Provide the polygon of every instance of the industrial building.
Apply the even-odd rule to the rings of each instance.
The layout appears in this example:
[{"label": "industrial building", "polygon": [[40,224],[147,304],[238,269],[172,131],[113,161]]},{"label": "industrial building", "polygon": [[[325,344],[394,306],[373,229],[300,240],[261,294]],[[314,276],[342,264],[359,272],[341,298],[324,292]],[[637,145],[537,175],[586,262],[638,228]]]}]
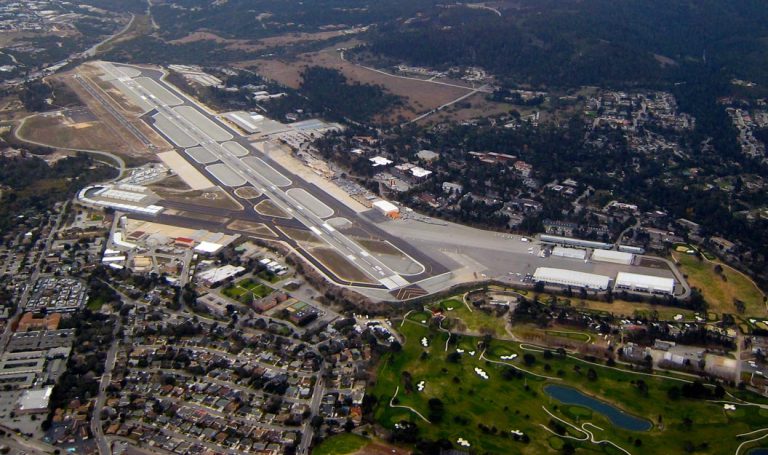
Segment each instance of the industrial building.
[{"label": "industrial building", "polygon": [[672,295],[674,292],[675,280],[671,278],[637,274],[623,272],[619,272],[616,279],[615,285],[615,289],[620,290],[628,290],[647,293]]},{"label": "industrial building", "polygon": [[600,262],[605,262],[626,265],[631,265],[634,260],[634,254],[623,252],[611,250],[598,250],[593,251],[592,260]]},{"label": "industrial building", "polygon": [[235,277],[246,270],[243,266],[234,266],[229,264],[220,267],[204,271],[197,274],[197,278],[203,282],[207,286],[212,286],[222,282],[229,278]]},{"label": "industrial building", "polygon": [[645,249],[641,247],[632,246],[626,245],[619,245],[618,248],[619,251],[631,253],[636,254],[641,254],[639,255],[645,254]]},{"label": "industrial building", "polygon": [[583,249],[572,248],[568,248],[560,246],[557,246],[552,249],[552,256],[583,260],[586,259],[587,251]]},{"label": "industrial building", "polygon": [[566,237],[557,236],[545,234],[541,234],[540,237],[540,242],[547,243],[567,246],[598,249],[612,249],[614,245],[607,243],[599,242]]},{"label": "industrial building", "polygon": [[610,283],[610,277],[606,276],[563,269],[543,267],[538,267],[534,273],[533,278],[535,282],[543,282],[547,284],[552,284],[598,290],[607,290]]},{"label": "industrial building", "polygon": [[399,208],[395,205],[390,202],[384,200],[380,200],[373,203],[373,207],[379,212],[389,217],[394,219],[399,218]]}]

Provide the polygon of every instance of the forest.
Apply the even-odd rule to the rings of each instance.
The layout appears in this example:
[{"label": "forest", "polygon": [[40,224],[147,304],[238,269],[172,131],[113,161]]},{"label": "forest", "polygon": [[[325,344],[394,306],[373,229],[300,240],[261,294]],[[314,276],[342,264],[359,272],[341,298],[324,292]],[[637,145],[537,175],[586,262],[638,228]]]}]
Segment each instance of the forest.
[{"label": "forest", "polygon": [[43,160],[37,157],[18,156],[14,157],[0,156],[0,184],[4,189],[0,198],[0,234],[12,228],[16,222],[16,215],[44,213],[52,207],[54,203],[67,199],[90,182],[102,180],[114,175],[114,170],[96,164],[91,157],[83,154],[59,160],[51,167]]},{"label": "forest", "polygon": [[397,97],[387,93],[380,87],[368,84],[350,83],[342,73],[336,70],[322,67],[309,67],[302,74],[301,93],[307,97],[314,111],[326,113],[330,118],[341,117],[357,122],[365,122],[380,114],[385,113],[401,100]]},{"label": "forest", "polygon": [[480,12],[457,8],[447,9],[417,21],[391,21],[372,32],[370,50],[377,54],[417,64],[441,67],[456,65],[480,66],[498,75],[535,85],[574,86],[589,84],[604,85],[653,85],[687,79],[686,62],[707,62],[737,77],[768,83],[768,72],[762,63],[768,53],[768,45],[764,39],[768,31],[768,9],[762,1],[749,0],[739,2],[663,0],[613,2],[605,0],[577,1],[528,1],[520,2],[519,9],[501,10],[501,18],[489,11]]}]

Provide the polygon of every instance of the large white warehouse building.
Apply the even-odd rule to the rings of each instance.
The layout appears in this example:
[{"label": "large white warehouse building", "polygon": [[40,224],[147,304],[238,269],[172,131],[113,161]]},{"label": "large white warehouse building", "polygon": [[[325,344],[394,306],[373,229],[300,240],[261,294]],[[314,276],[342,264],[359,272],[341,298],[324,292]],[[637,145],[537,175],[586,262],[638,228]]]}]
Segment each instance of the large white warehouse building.
[{"label": "large white warehouse building", "polygon": [[637,274],[622,272],[618,272],[615,284],[615,289],[623,289],[651,293],[672,295],[674,293],[675,279],[669,278]]},{"label": "large white warehouse building", "polygon": [[559,246],[555,246],[552,250],[552,256],[569,258],[576,259],[585,260],[587,252],[583,249],[571,248],[567,248]]},{"label": "large white warehouse building", "polygon": [[607,290],[610,283],[610,277],[606,276],[569,270],[544,267],[538,267],[534,273],[533,278],[535,282],[543,282],[549,284],[553,284],[599,290]]},{"label": "large white warehouse building", "polygon": [[603,250],[595,249],[592,255],[592,260],[600,262],[617,263],[615,264],[631,265],[634,259],[634,254],[623,252],[611,250]]}]

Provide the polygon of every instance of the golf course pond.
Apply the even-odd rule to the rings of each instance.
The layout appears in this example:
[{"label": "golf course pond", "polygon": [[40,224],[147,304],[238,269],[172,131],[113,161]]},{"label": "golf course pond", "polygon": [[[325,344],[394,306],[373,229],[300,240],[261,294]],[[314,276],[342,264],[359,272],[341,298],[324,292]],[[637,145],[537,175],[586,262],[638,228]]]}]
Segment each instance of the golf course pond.
[{"label": "golf course pond", "polygon": [[544,386],[544,392],[551,397],[565,404],[581,406],[588,408],[604,416],[614,425],[619,428],[630,431],[646,431],[652,429],[652,423],[647,420],[633,416],[605,402],[589,396],[574,388],[552,384]]}]

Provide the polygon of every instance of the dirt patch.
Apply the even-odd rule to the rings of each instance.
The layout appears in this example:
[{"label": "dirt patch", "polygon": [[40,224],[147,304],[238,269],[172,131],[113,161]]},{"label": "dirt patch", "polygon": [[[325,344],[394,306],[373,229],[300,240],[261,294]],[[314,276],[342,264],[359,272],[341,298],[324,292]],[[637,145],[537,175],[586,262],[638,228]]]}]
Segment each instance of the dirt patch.
[{"label": "dirt patch", "polygon": [[237,188],[234,192],[238,197],[245,199],[255,199],[261,196],[261,192],[253,187],[248,186],[244,187]]},{"label": "dirt patch", "polygon": [[287,213],[270,200],[264,200],[255,205],[254,208],[260,215],[282,218],[286,219],[290,219],[293,217]]},{"label": "dirt patch", "polygon": [[345,281],[370,284],[375,283],[367,275],[350,262],[344,257],[333,249],[326,247],[316,247],[308,250],[315,258],[333,272],[336,276]]},{"label": "dirt patch", "polygon": [[382,443],[376,442],[368,445],[356,452],[355,455],[410,455],[413,451],[407,449],[394,446]]},{"label": "dirt patch", "polygon": [[641,257],[639,262],[639,266],[644,267],[656,269],[669,269],[669,265],[664,261],[650,258],[646,257]]},{"label": "dirt patch", "polygon": [[226,226],[230,229],[248,233],[260,237],[265,237],[276,238],[277,236],[269,227],[262,223],[257,223],[244,220],[236,220]]},{"label": "dirt patch", "polygon": [[403,256],[402,252],[395,247],[389,243],[384,241],[379,240],[365,239],[355,238],[354,240],[370,252],[398,256]]},{"label": "dirt patch", "polygon": [[22,139],[43,144],[53,148],[64,148],[103,151],[120,154],[128,154],[130,149],[127,143],[114,134],[107,125],[100,121],[88,122],[87,124],[75,123],[63,113],[48,113],[35,115],[25,120],[18,130],[18,136]]},{"label": "dirt patch", "polygon": [[230,197],[226,192],[219,188],[210,188],[203,190],[177,191],[160,187],[153,187],[153,191],[160,197],[165,200],[182,203],[186,203],[204,207],[218,208],[232,210],[243,210],[243,207]]},{"label": "dirt patch", "polygon": [[310,231],[298,229],[283,227],[279,227],[280,230],[287,236],[293,239],[298,242],[302,243],[323,244],[323,240],[318,237]]}]

